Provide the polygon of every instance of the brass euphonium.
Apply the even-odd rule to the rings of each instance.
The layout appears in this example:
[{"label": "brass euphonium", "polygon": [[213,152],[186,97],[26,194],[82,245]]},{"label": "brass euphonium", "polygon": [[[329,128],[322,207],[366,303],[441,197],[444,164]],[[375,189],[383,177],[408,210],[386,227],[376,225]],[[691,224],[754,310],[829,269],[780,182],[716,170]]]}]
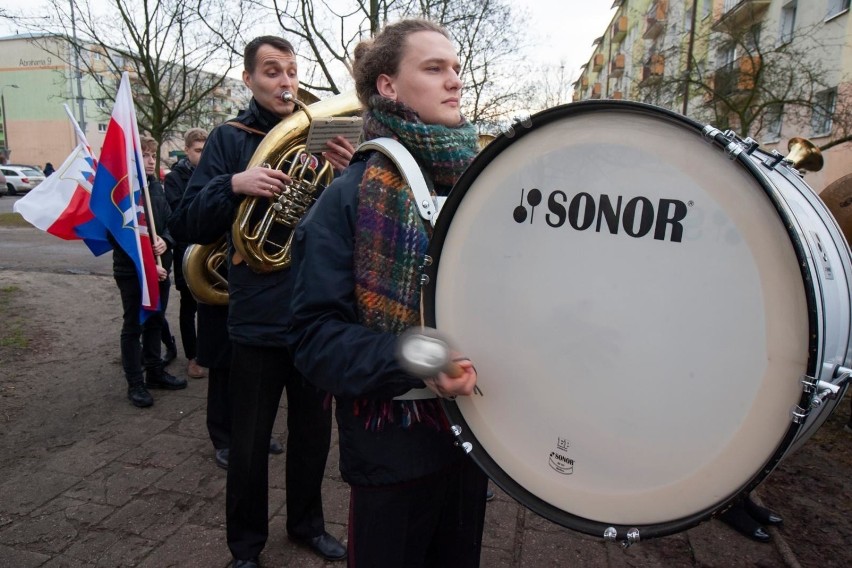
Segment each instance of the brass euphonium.
[{"label": "brass euphonium", "polygon": [[807,139],[799,137],[794,137],[789,140],[788,145],[789,154],[784,159],[791,162],[793,167],[798,170],[817,171],[821,170],[824,164],[823,158],[819,148]]},{"label": "brass euphonium", "polygon": [[226,266],[228,246],[225,238],[223,235],[217,242],[208,245],[190,244],[184,254],[182,264],[184,276],[187,286],[195,299],[199,302],[212,305],[227,305],[229,296],[227,278],[224,271]]},{"label": "brass euphonium", "polygon": [[294,228],[321,191],[333,178],[334,173],[331,164],[324,160],[320,160],[305,151],[307,135],[312,119],[318,117],[361,116],[361,106],[354,90],[307,106],[288,92],[282,94],[282,99],[293,101],[299,109],[276,126],[268,133],[255,152],[247,167],[264,165],[285,171],[293,181],[284,191],[272,198],[247,197],[241,203],[232,228],[232,239],[235,249],[250,268],[259,273],[277,271],[289,266],[291,244]]}]

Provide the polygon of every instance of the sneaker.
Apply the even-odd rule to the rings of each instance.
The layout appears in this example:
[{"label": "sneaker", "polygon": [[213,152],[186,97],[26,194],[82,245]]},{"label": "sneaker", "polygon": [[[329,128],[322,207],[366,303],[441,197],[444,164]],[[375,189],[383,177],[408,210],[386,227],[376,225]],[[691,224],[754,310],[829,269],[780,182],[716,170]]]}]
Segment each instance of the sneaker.
[{"label": "sneaker", "polygon": [[177,348],[175,339],[172,335],[170,341],[163,341],[166,349],[165,353],[163,357],[163,364],[167,365],[171,362],[176,359],[177,355]]},{"label": "sneaker", "polygon": [[152,406],[154,402],[152,397],[143,384],[136,385],[132,385],[128,387],[128,398],[133,405],[140,408]]},{"label": "sneaker", "polygon": [[195,358],[189,360],[187,367],[187,374],[190,378],[194,378],[198,379],[208,377],[208,370],[204,367],[197,363]]},{"label": "sneaker", "polygon": [[177,390],[186,388],[187,384],[186,379],[178,378],[163,370],[156,372],[148,371],[146,377],[145,386],[150,389]]}]

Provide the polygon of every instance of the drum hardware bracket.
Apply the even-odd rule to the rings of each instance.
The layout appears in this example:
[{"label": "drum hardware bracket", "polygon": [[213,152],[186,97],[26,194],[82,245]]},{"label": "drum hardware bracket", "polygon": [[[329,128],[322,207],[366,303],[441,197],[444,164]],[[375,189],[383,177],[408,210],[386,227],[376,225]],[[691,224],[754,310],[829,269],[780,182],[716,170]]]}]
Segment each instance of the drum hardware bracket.
[{"label": "drum hardware bracket", "polygon": [[514,117],[515,122],[504,129],[502,132],[506,137],[511,138],[516,134],[515,126],[521,126],[527,129],[531,128],[532,124],[531,118],[529,113],[522,113]]},{"label": "drum hardware bracket", "polygon": [[840,380],[837,384],[826,381],[816,379],[812,377],[806,376],[802,379],[805,393],[814,393],[815,395],[810,404],[810,408],[818,408],[829,399],[836,399],[843,385],[847,383],[852,374],[852,370],[838,365],[834,372],[834,378],[839,378]]},{"label": "drum hardware bracket", "polygon": [[[621,541],[621,546],[625,549],[636,543],[641,541],[640,533],[638,528],[631,528],[627,530],[626,536],[626,540]],[[604,532],[603,537],[606,541],[615,542],[617,541],[618,533],[617,529],[614,527],[608,527]]]},{"label": "drum hardware bracket", "polygon": [[762,163],[766,168],[770,170],[774,170],[778,165],[780,163],[784,160],[784,156],[777,151],[778,150],[773,150],[770,155]]}]

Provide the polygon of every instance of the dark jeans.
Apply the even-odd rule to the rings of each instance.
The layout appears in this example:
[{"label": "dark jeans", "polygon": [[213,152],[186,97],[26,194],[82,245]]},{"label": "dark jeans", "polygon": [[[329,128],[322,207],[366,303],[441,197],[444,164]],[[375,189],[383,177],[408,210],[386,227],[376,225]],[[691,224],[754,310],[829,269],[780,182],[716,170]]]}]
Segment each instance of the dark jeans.
[{"label": "dark jeans", "polygon": [[197,354],[196,316],[197,304],[195,299],[187,287],[184,285],[177,288],[180,295],[179,325],[184,353],[187,359],[195,359]]},{"label": "dark jeans", "polygon": [[350,499],[348,554],[348,568],[475,568],[479,566],[488,479],[472,461],[466,458],[460,464],[419,479],[394,485],[369,487],[351,486]]},{"label": "dark jeans", "polygon": [[[144,381],[143,370],[162,368],[161,349],[162,311],[149,315],[144,324],[140,323],[141,290],[137,276],[115,276],[115,280],[120,292],[123,310],[123,321],[121,330],[120,343],[122,366],[129,385],[138,384]],[[169,280],[160,283],[161,302],[167,302],[168,296]]]},{"label": "dark jeans", "polygon": [[255,347],[234,343],[232,347],[233,352],[230,383],[231,416],[232,420],[226,503],[227,537],[229,548],[236,559],[256,558],[264,548],[268,535],[268,456],[269,444],[282,392],[286,388],[287,396],[286,501],[288,534],[297,538],[310,538],[324,533],[321,489],[331,436],[331,410],[324,393],[306,382],[296,371],[286,348]]}]

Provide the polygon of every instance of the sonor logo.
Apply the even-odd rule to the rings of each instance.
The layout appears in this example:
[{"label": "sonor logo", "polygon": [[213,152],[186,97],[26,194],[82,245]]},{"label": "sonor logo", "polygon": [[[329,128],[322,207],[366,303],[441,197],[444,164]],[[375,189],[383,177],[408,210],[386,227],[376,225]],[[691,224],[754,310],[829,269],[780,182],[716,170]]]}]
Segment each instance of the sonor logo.
[{"label": "sonor logo", "polygon": [[557,437],[556,451],[551,451],[548,459],[548,463],[553,470],[563,475],[569,475],[573,474],[574,466],[575,463],[573,459],[568,457],[566,453],[570,447],[570,442],[567,438]]},{"label": "sonor logo", "polygon": [[[543,214],[545,224],[554,228],[562,227],[567,222],[574,230],[583,231],[593,228],[595,232],[607,232],[617,234],[622,231],[631,237],[638,238],[651,234],[655,240],[668,240],[672,242],[681,242],[683,234],[682,222],[688,212],[688,205],[681,200],[661,198],[654,204],[649,198],[638,196],[625,201],[624,197],[619,195],[613,198],[605,193],[596,198],[585,192],[578,193],[569,198],[568,194],[560,190],[550,192],[546,200],[547,212]],[[513,209],[513,219],[519,224],[527,222],[531,224],[535,222],[536,208],[542,204],[543,196],[541,190],[534,188],[527,192],[522,188],[520,204]]]}]

